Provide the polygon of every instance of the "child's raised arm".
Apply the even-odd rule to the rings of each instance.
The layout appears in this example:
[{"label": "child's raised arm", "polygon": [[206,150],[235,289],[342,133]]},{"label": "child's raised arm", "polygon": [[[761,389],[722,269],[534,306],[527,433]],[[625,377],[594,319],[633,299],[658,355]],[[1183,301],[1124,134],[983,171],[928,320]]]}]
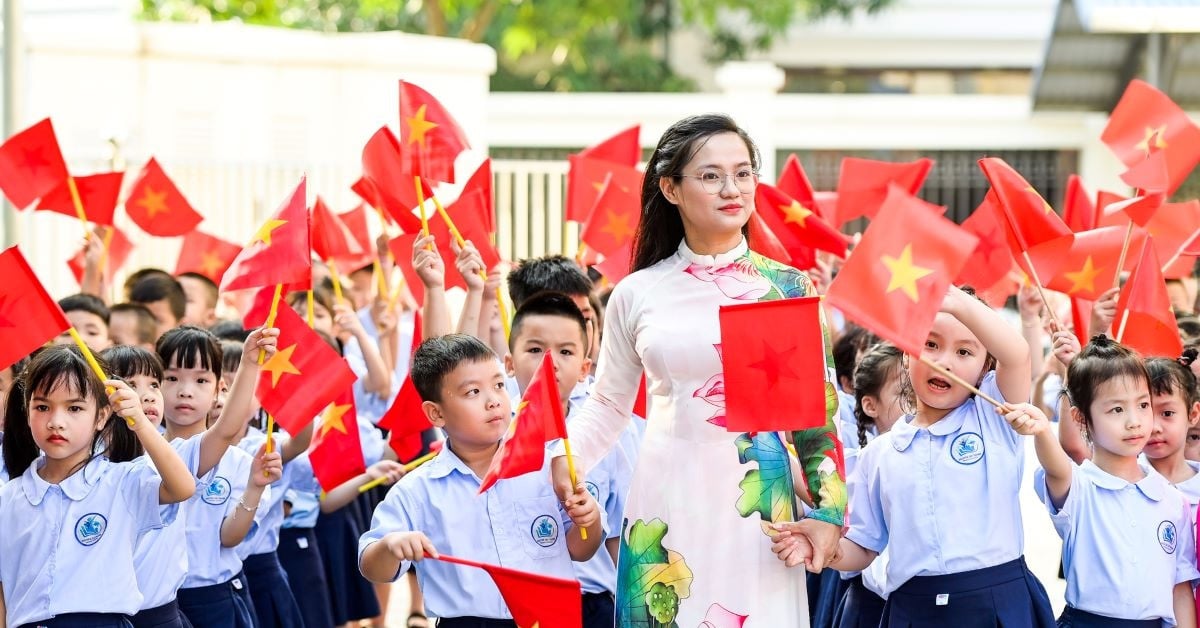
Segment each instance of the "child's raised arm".
[{"label": "child's raised arm", "polygon": [[279,452],[265,453],[265,442],[254,456],[254,461],[251,466],[245,491],[235,506],[233,515],[227,516],[222,521],[220,532],[221,546],[226,547],[234,547],[243,541],[249,532],[267,486],[279,480],[282,474],[282,459]]},{"label": "child's raised arm", "polygon": [[467,293],[457,327],[457,332],[474,336],[485,342],[488,338],[480,334],[480,322],[485,280],[481,274],[485,268],[481,256],[471,241],[465,241],[462,247],[452,240],[451,245],[453,251],[456,255],[456,268],[463,278],[467,286]]},{"label": "child's raised arm", "polygon": [[424,287],[424,303],[422,307],[422,340],[437,337],[451,333],[451,327],[445,293],[445,268],[432,235],[416,239],[413,245],[413,256],[411,262]]},{"label": "child's raised arm", "polygon": [[159,490],[159,504],[170,504],[185,501],[193,495],[195,490],[195,479],[182,459],[146,417],[142,410],[141,401],[137,393],[121,380],[108,380],[104,384],[114,390],[109,396],[109,402],[114,412],[124,420],[132,420],[131,429],[152,461],[162,480]]},{"label": "child's raised arm", "polygon": [[344,303],[339,303],[334,306],[335,323],[342,329],[349,332],[357,341],[367,370],[367,376],[364,382],[364,391],[385,398],[389,397],[391,390],[391,372],[387,369],[376,343],[365,330],[356,312],[348,305]]},{"label": "child's raised arm", "polygon": [[396,482],[405,475],[404,466],[397,461],[384,459],[370,466],[366,471],[325,493],[320,502],[320,510],[324,513],[332,513],[347,505],[359,496],[359,488],[369,482],[386,477],[386,485],[390,486]]},{"label": "child's raised arm", "polygon": [[307,451],[311,443],[314,425],[315,421],[310,421],[306,426],[290,438],[286,439],[278,439],[283,441],[279,448],[282,458],[282,463],[286,464]]},{"label": "child's raised arm", "polygon": [[1032,384],[1031,374],[1032,370],[1029,347],[1020,332],[1007,324],[1000,314],[984,303],[956,287],[951,286],[942,304],[942,310],[952,315],[965,325],[979,340],[987,351],[996,359],[996,383],[1004,399],[1019,402],[1029,401]]},{"label": "child's raised arm", "polygon": [[260,350],[265,351],[267,360],[276,353],[279,333],[278,328],[259,328],[250,333],[244,344],[240,366],[229,391],[224,409],[218,419],[202,436],[197,477],[203,476],[218,464],[228,448],[239,440],[253,413],[254,393],[261,368],[257,361]]}]

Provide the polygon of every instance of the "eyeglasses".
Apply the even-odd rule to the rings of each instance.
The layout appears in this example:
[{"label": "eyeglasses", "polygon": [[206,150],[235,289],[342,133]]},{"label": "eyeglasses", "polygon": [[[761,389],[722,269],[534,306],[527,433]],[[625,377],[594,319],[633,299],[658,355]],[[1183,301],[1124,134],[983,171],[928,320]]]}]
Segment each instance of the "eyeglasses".
[{"label": "eyeglasses", "polygon": [[705,191],[713,195],[719,194],[725,188],[727,180],[732,177],[736,189],[741,193],[753,193],[756,187],[758,174],[750,169],[743,169],[731,174],[727,174],[720,171],[708,171],[695,175],[680,174],[679,176],[698,180]]}]

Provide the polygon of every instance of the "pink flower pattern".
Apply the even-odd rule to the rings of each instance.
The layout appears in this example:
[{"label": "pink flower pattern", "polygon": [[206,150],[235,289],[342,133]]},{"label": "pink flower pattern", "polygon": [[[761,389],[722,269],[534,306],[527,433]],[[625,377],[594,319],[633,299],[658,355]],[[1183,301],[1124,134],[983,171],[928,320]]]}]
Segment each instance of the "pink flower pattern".
[{"label": "pink flower pattern", "polygon": [[772,285],[752,263],[748,257],[744,256],[726,265],[716,268],[694,263],[690,264],[684,271],[699,280],[714,284],[726,297],[746,301],[756,301],[771,291]]}]

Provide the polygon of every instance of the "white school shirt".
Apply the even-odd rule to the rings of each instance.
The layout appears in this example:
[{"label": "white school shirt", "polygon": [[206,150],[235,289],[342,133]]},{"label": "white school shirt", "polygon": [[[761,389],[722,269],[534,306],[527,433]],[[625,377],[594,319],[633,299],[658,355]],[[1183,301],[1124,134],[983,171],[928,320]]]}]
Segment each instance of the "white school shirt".
[{"label": "white school shirt", "polygon": [[35,461],[24,474],[0,489],[0,583],[3,587],[8,626],[18,626],[69,613],[87,612],[133,614],[140,609],[143,597],[137,586],[133,557],[136,538],[146,531],[161,525],[159,497],[161,478],[151,467],[129,463],[113,463],[100,456],[56,486],[48,483],[35,472],[47,462],[44,456]]},{"label": "white school shirt", "polygon": [[[134,553],[134,562],[138,585],[144,597],[140,610],[155,608],[174,601],[188,571],[186,528],[186,511],[180,503],[160,507],[163,526],[147,531],[137,541]],[[194,476],[198,469],[202,437],[202,433],[187,439],[175,438],[170,444]],[[153,463],[146,454],[132,462],[153,468]]]},{"label": "white school shirt", "polygon": [[[890,557],[886,570],[885,597],[915,576],[945,575],[991,567],[1015,560],[1023,554],[1023,532],[1018,496],[1023,467],[1024,448],[1020,438],[987,402],[973,396],[929,428],[913,427],[910,414],[860,450],[858,463],[849,480],[849,529],[845,537],[864,548],[880,553],[887,546]],[[1003,400],[995,381],[995,372],[988,372],[979,387],[986,395]]]},{"label": "white school shirt", "polygon": [[[549,480],[548,460],[540,471],[498,481],[482,495],[477,494],[482,481],[452,450],[449,440],[436,457],[399,480],[376,509],[369,530],[359,538],[359,567],[364,550],[391,532],[419,531],[425,534],[440,553],[570,580],[575,576],[566,545],[566,535],[579,533],[560,506]],[[512,618],[493,580],[484,570],[427,559],[415,565],[426,608],[431,617],[473,616],[497,619]],[[405,571],[411,563],[403,561],[395,576]]]},{"label": "white school shirt", "polygon": [[1191,510],[1185,497],[1153,469],[1146,470],[1146,477],[1134,484],[1105,472],[1088,460],[1074,467],[1069,491],[1061,509],[1056,510],[1050,502],[1043,468],[1035,472],[1035,487],[1040,499],[1047,505],[1055,528],[1064,542],[1062,555],[1067,584],[1065,596],[1067,604],[1078,609],[1112,618],[1135,620],[1161,619],[1164,626],[1174,626],[1173,589],[1176,584],[1200,578],[1196,565],[1196,549]]},{"label": "white school shirt", "polygon": [[[189,571],[181,588],[195,588],[225,583],[242,571],[242,560],[235,548],[222,547],[220,539],[220,530],[225,517],[232,516],[239,507],[239,500],[245,492],[253,459],[251,455],[232,446],[225,453],[218,464],[198,482],[195,495],[184,504],[187,520],[186,531]],[[249,541],[258,531],[257,519],[242,543]],[[264,503],[270,498],[268,485],[261,496]]]}]

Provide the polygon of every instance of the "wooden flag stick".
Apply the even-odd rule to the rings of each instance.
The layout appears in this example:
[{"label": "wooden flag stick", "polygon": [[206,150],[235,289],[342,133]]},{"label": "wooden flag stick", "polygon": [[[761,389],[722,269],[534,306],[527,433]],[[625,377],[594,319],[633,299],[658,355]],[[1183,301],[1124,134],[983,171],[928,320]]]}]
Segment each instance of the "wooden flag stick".
[{"label": "wooden flag stick", "polygon": [[326,264],[330,271],[334,294],[336,304],[342,304],[344,300],[343,295],[342,287],[340,280],[339,274],[333,259],[331,258],[326,261]]},{"label": "wooden flag stick", "polygon": [[73,176],[68,176],[67,180],[68,188],[75,210],[84,230],[85,235],[85,239],[90,240],[92,236],[85,210],[77,188],[76,182]]},{"label": "wooden flag stick", "polygon": [[[403,465],[404,472],[407,473],[421,466],[438,455],[439,451],[435,450],[428,453]],[[386,476],[371,481],[359,487],[359,492],[364,493],[372,489],[385,483],[387,479]]]},{"label": "wooden flag stick", "polygon": [[1123,336],[1129,317],[1129,312],[1128,307],[1122,312],[1122,316],[1117,331],[1115,339],[1118,343],[1123,341]]},{"label": "wooden flag stick", "polygon": [[428,218],[425,206],[425,199],[420,175],[414,176],[414,181],[418,203],[418,208],[420,213],[421,229],[421,234],[423,238],[429,236]]},{"label": "wooden flag stick", "polygon": [[[1131,219],[1128,225],[1123,244],[1119,257],[1114,278],[1113,288],[1120,288],[1120,276],[1124,266],[1129,248],[1130,248],[1134,224]],[[1170,262],[1174,262],[1174,257]]]},{"label": "wooden flag stick", "polygon": [[[265,323],[264,327],[268,328],[273,327],[277,315],[279,303],[282,297],[283,284],[277,284],[275,290],[268,317]],[[260,349],[257,362],[260,366],[264,364],[266,359],[266,353],[265,349]]]},{"label": "wooden flag stick", "polygon": [[924,356],[921,356],[917,359],[954,383],[963,387],[998,408],[1006,407],[1002,403],[983,392],[973,385],[967,382],[960,377],[942,367]]},{"label": "wooden flag stick", "polygon": [[[102,382],[108,379],[99,363],[84,340],[73,326],[67,330],[75,343],[80,350],[85,360],[93,371]],[[111,395],[114,391],[114,388],[106,385],[106,392]],[[126,418],[128,425],[133,426],[135,421],[131,418]]]},{"label": "wooden flag stick", "polygon": [[99,269],[100,279],[103,283],[107,283],[105,276],[112,238],[115,230],[115,226],[110,226],[106,229],[103,241],[103,247],[100,260],[98,265]]},{"label": "wooden flag stick", "polygon": [[[573,491],[577,481],[577,476],[575,467],[569,438],[563,438],[569,473]],[[586,528],[580,527],[581,538],[586,541],[588,537]]]},{"label": "wooden flag stick", "polygon": [[1057,317],[1052,306],[1046,298],[1042,282],[1038,276],[1037,271],[1027,251],[1023,250],[1022,254],[1027,265],[1035,286],[1052,322],[1056,325],[1058,324]]},{"label": "wooden flag stick", "polygon": [[[439,215],[447,226],[456,243],[461,247],[465,247],[465,241],[460,232],[435,194],[432,199]],[[507,310],[500,287],[498,286],[495,292],[499,312],[506,341],[510,338],[511,332],[511,324],[508,317]],[[486,284],[487,278],[487,273],[486,269],[481,269],[479,273]]]},{"label": "wooden flag stick", "polygon": [[311,330],[315,325],[315,313],[314,290],[311,288],[306,291],[306,322]]}]

